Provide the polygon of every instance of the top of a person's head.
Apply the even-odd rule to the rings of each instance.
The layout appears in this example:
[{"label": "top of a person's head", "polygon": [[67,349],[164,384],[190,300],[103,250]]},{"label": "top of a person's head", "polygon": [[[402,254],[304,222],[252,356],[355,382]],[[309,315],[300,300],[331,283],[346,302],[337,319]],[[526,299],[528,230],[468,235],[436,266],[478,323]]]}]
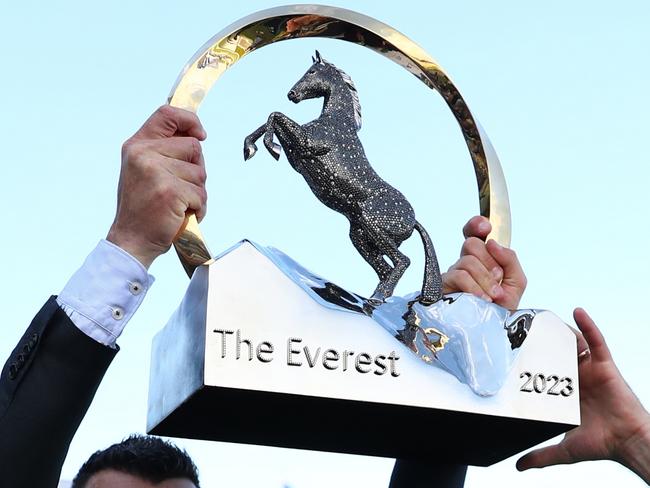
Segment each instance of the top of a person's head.
[{"label": "top of a person's head", "polygon": [[124,476],[149,483],[155,486],[169,480],[183,480],[190,481],[195,487],[199,488],[198,470],[186,451],[180,449],[171,443],[152,436],[132,435],[126,439],[105,449],[92,454],[80,469],[72,484],[72,488],[86,488],[93,485],[88,483],[92,478],[112,479]]}]

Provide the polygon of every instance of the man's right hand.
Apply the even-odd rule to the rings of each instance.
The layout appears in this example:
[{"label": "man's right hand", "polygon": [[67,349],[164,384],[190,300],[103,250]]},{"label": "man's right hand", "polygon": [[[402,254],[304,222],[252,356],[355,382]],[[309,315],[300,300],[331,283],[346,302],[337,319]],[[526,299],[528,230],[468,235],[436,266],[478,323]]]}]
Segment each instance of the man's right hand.
[{"label": "man's right hand", "polygon": [[579,376],[581,425],[568,432],[559,444],[533,450],[518,460],[516,469],[523,470],[590,460],[608,459],[620,462],[639,475],[646,483],[650,483],[650,416],[624,379],[617,367],[602,334],[594,322],[583,309],[578,308],[574,312],[574,318],[588,345],[589,354],[582,354],[579,363]]},{"label": "man's right hand", "polygon": [[194,212],[200,222],[206,212],[207,193],[205,188],[206,174],[200,141],[206,139],[206,133],[196,115],[191,112],[166,105],[159,108],[132,137],[125,142],[122,149],[122,164],[118,190],[118,199],[116,216],[107,236],[108,240],[126,251],[148,268],[155,258],[167,251],[184,223],[188,212]]}]

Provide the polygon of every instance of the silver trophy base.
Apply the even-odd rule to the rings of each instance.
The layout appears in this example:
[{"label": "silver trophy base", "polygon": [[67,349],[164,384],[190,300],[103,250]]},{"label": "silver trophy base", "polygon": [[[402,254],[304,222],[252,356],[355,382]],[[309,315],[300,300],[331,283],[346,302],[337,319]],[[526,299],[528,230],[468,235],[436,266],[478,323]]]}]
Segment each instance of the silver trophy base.
[{"label": "silver trophy base", "polygon": [[197,268],[181,306],[153,342],[147,429],[149,434],[398,458],[417,458],[483,466],[491,465],[580,424],[575,335],[551,312],[538,312],[517,358],[497,395],[482,398],[448,372],[424,361],[366,314],[324,306],[306,292],[310,282],[293,280],[267,255],[245,240],[210,265]]}]

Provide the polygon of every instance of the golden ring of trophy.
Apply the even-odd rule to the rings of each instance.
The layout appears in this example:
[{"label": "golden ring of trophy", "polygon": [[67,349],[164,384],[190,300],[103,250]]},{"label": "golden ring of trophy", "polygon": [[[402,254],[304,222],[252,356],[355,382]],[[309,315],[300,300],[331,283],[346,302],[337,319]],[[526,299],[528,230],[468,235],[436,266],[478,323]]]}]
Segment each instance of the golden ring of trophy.
[{"label": "golden ring of trophy", "polygon": [[[440,93],[456,118],[468,148],[474,168],[478,187],[480,214],[490,219],[493,229],[490,237],[509,247],[511,236],[511,223],[508,193],[502,169],[497,156],[487,136],[450,78],[433,58],[414,42],[393,28],[375,19],[356,12],[336,7],[313,5],[290,5],[260,11],[236,21],[218,33],[203,45],[192,57],[182,71],[172,89],[168,101],[173,106],[196,112],[210,89],[226,70],[247,54],[262,47],[284,40],[302,38],[327,38],[343,40],[369,48],[395,62],[414,75],[429,88]],[[190,277],[196,267],[213,261],[194,214],[189,215],[185,225],[176,238],[174,244],[182,264]]]}]

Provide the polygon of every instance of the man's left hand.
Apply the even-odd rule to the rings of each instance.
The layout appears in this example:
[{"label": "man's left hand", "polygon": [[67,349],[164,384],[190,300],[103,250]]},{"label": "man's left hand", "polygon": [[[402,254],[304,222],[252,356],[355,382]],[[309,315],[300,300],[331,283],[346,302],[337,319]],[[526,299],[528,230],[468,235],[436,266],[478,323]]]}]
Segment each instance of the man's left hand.
[{"label": "man's left hand", "polygon": [[464,227],[463,232],[465,239],[459,260],[449,268],[447,272],[442,274],[443,282],[443,293],[463,292],[470,293],[512,310],[517,308],[527,285],[527,280],[516,254],[513,250],[502,246],[493,240],[485,241],[492,228],[490,223],[485,217],[477,216],[470,219]]}]

